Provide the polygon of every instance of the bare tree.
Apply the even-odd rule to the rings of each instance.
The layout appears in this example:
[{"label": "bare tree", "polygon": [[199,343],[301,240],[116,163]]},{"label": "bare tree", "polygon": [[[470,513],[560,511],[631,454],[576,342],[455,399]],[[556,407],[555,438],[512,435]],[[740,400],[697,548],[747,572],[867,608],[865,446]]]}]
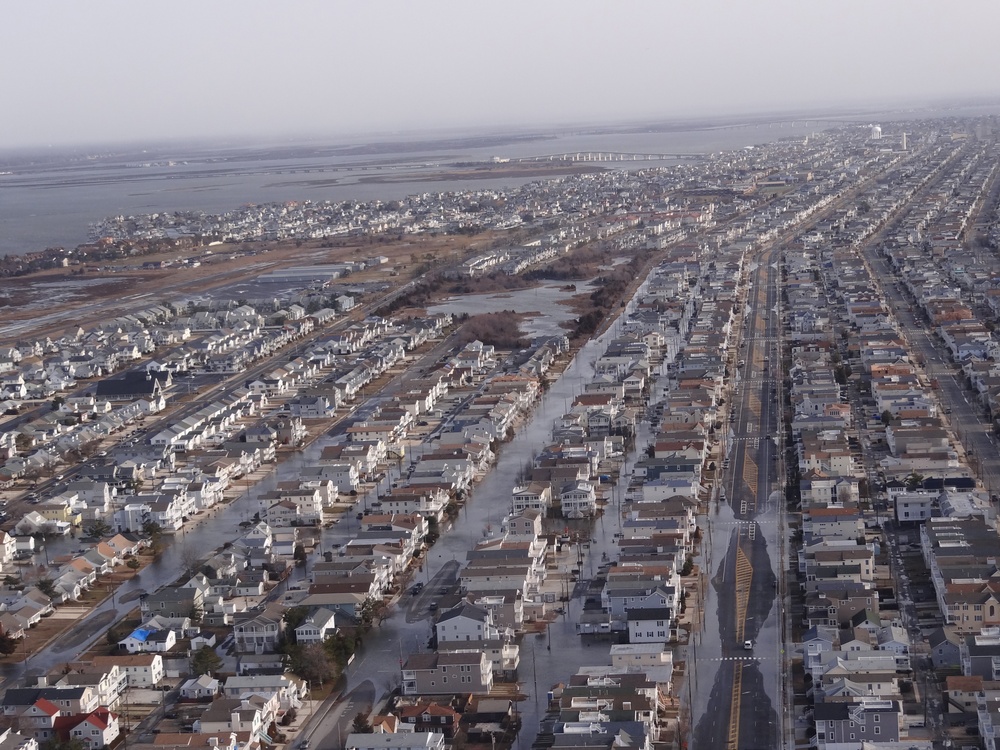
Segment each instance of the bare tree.
[{"label": "bare tree", "polygon": [[296,652],[292,654],[292,668],[298,675],[311,684],[320,685],[333,679],[336,675],[335,667],[326,651],[321,643],[309,643],[303,645],[295,646]]},{"label": "bare tree", "polygon": [[198,570],[202,561],[200,556],[197,550],[189,548],[185,545],[181,552],[181,561],[186,572],[191,575],[195,574]]}]

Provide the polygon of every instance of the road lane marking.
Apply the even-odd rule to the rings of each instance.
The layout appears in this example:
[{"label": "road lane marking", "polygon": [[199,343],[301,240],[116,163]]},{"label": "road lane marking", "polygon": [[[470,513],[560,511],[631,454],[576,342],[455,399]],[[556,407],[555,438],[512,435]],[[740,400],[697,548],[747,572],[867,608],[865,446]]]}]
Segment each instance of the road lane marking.
[{"label": "road lane marking", "polygon": [[742,687],[742,662],[735,662],[734,667],[728,737],[727,746],[727,750],[738,750],[739,742],[739,722]]},{"label": "road lane marking", "polygon": [[755,461],[744,451],[744,458],[742,470],[742,477],[748,488],[753,498],[755,505],[757,496],[758,474],[758,467]]}]

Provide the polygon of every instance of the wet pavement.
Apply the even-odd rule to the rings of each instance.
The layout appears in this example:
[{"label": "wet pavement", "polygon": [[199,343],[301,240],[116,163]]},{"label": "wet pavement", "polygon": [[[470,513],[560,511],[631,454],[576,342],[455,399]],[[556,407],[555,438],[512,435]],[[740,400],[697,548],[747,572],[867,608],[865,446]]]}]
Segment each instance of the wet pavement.
[{"label": "wet pavement", "polygon": [[[762,324],[756,333],[748,333],[748,347],[742,355],[748,362],[735,379],[741,386],[731,397],[735,416],[728,442],[732,471],[726,474],[727,500],[714,501],[708,515],[699,519],[699,526],[706,530],[704,545],[696,562],[709,573],[711,585],[704,591],[703,617],[686,650],[688,669],[682,695],[693,717],[693,746],[709,748],[778,747],[781,740],[786,656],[783,641],[784,603],[780,596],[780,566],[787,564],[787,542],[783,534],[783,501],[775,458],[776,445],[769,436],[778,435],[781,413],[772,390],[779,380],[764,362],[776,339],[776,269],[762,265],[754,270],[749,299],[748,327],[756,321]],[[756,287],[766,288],[766,297],[758,301]]]},{"label": "wet pavement", "polygon": [[[27,674],[31,676],[43,674],[57,664],[75,658],[103,636],[107,627],[135,607],[135,602],[142,593],[155,590],[176,581],[183,572],[192,550],[197,550],[207,557],[206,551],[215,549],[241,535],[239,523],[252,516],[260,506],[253,495],[245,494],[229,504],[204,512],[174,535],[165,535],[165,547],[160,556],[148,565],[136,576],[121,584],[112,597],[107,598],[82,619],[73,632],[59,637],[46,649],[30,658],[27,662],[7,663],[0,665],[0,674],[3,678],[0,688],[12,686],[14,682]],[[73,548],[83,546],[79,541],[70,540]],[[273,473],[267,480],[274,482]]]},{"label": "wet pavement", "polygon": [[[348,670],[346,689],[348,693],[369,680],[374,683],[379,701],[401,683],[401,664],[410,652],[428,651],[435,613],[428,609],[442,583],[452,581],[471,549],[484,538],[486,527],[495,528],[510,509],[511,489],[516,485],[525,466],[540,449],[551,442],[553,422],[570,408],[572,401],[593,377],[594,365],[618,330],[613,326],[603,335],[586,344],[559,378],[550,386],[512,440],[501,448],[496,466],[474,489],[453,524],[426,554],[423,567],[416,579],[429,583],[418,598],[405,593],[399,606],[393,606],[390,616],[367,636],[363,650]],[[576,624],[584,607],[583,586],[576,586],[572,600],[564,605],[564,612],[549,625],[547,633],[525,635],[521,645],[519,687],[529,698],[518,703],[524,741],[534,737],[547,703],[545,696],[554,682],[566,680],[584,664],[610,664],[607,646],[589,643],[576,634]],[[616,507],[611,506],[598,520],[570,523],[558,521],[559,528],[588,529],[593,540],[584,551],[583,573],[587,576],[595,575],[605,552],[612,559],[617,549],[614,534],[620,529],[620,517]],[[340,525],[324,532],[323,545],[345,541],[352,527]],[[312,735],[320,742],[336,743],[332,727],[326,737],[316,730]],[[619,496],[623,495],[628,472],[623,469]]]},{"label": "wet pavement", "polygon": [[[593,377],[595,363],[619,329],[614,324],[606,333],[583,346],[567,369],[546,391],[511,442],[502,447],[496,467],[476,486],[452,525],[426,554],[419,580],[451,582],[471,549],[509,512],[511,491],[526,466],[540,449],[551,442],[551,430],[556,419],[568,410],[573,400]],[[83,620],[84,636],[58,643],[30,660],[27,673],[35,676],[81,653],[102,635],[107,623],[130,610],[139,593],[174,582],[183,571],[191,550],[213,550],[241,535],[239,524],[264,511],[262,496],[282,481],[298,478],[303,467],[315,464],[323,448],[339,438],[323,437],[301,452],[294,454],[231,503],[205,513],[171,538],[162,555]],[[554,682],[568,679],[581,665],[610,663],[606,644],[592,644],[576,635],[575,625],[583,609],[585,585],[576,586],[573,598],[544,634],[526,634],[521,650],[520,689],[530,697],[519,703],[524,738],[533,738],[546,705],[545,694]],[[370,632],[346,675],[346,692],[372,687],[375,703],[401,683],[401,665],[408,653],[425,651],[432,632],[434,614],[422,595],[415,607],[410,601],[393,607],[389,617]],[[582,550],[584,576],[594,576],[605,553],[613,560],[617,547],[614,535],[620,528],[619,509],[610,505],[606,514],[593,521],[557,524],[590,531],[592,543]],[[352,510],[338,524],[322,530],[317,554],[348,540],[359,525]],[[339,720],[333,725],[317,716],[309,732],[319,743],[334,739],[344,726]],[[633,450],[622,473],[616,497],[622,497],[628,480],[628,468],[635,458]],[[0,672],[10,680],[24,675],[24,664],[13,664]],[[649,434],[647,424],[635,444],[644,446]],[[398,466],[382,482],[386,485],[398,473]],[[359,495],[356,506],[361,508],[368,498]],[[634,303],[629,303],[623,314],[630,312]]]}]

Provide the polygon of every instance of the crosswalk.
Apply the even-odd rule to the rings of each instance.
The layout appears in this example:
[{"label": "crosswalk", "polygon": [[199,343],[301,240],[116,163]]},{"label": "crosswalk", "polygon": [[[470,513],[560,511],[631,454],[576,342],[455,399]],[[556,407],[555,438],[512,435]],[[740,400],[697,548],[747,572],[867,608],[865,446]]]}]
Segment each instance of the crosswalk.
[{"label": "crosswalk", "polygon": [[57,609],[50,615],[52,619],[58,619],[75,620],[81,618],[91,611],[89,607],[78,607],[68,606],[66,607],[60,607]]},{"label": "crosswalk", "polygon": [[771,657],[744,656],[707,657],[707,658],[699,656],[698,661],[701,662],[740,662],[744,663],[766,661]]}]

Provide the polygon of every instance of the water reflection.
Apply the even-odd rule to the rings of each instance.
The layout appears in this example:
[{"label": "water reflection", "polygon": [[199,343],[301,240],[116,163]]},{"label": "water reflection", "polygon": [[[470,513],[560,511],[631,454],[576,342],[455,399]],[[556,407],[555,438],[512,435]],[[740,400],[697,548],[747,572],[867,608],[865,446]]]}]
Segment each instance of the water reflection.
[{"label": "water reflection", "polygon": [[560,335],[566,334],[579,314],[567,302],[576,295],[590,294],[594,287],[589,283],[577,283],[574,289],[567,289],[565,282],[547,282],[529,289],[483,294],[473,294],[447,299],[442,303],[427,307],[428,314],[433,315],[442,313],[461,314],[466,313],[471,315],[509,310],[531,316],[522,322],[520,328],[528,337]]}]

